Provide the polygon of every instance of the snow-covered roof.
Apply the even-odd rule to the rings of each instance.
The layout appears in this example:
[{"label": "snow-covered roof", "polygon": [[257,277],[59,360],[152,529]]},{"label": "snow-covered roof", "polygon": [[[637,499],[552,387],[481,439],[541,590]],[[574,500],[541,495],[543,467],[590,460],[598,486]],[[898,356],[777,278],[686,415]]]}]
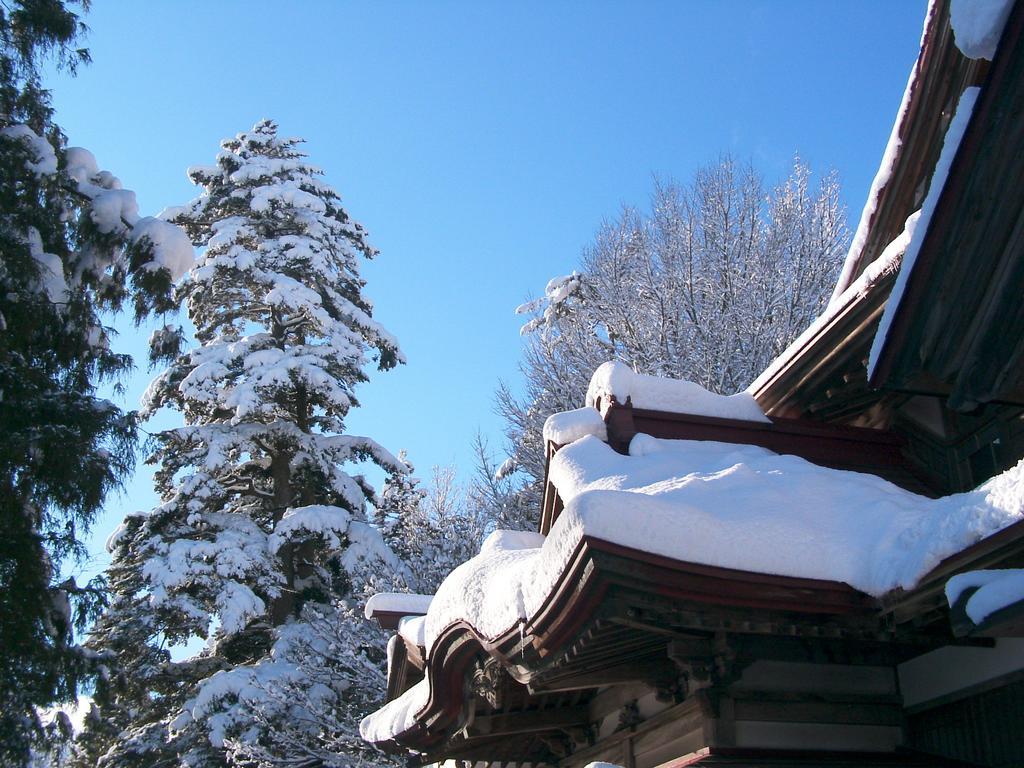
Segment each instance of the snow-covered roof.
[{"label": "snow-covered roof", "polygon": [[1024,569],[1000,569],[971,571],[955,575],[947,583],[945,591],[951,608],[967,590],[976,589],[968,598],[964,607],[966,614],[974,624],[980,624],[997,611],[1024,600]]},{"label": "snow-covered roof", "polygon": [[398,635],[410,643],[418,647],[423,647],[425,644],[425,623],[426,619],[425,615],[407,615],[400,619],[398,625]]},{"label": "snow-covered roof", "polygon": [[593,406],[587,406],[583,408],[553,414],[546,419],[543,428],[543,437],[546,442],[552,442],[558,445],[567,444],[587,435],[592,435],[603,441],[607,441],[607,428],[599,412]]},{"label": "snow-covered roof", "polygon": [[622,362],[607,362],[598,367],[592,376],[586,395],[586,406],[597,407],[598,401],[613,396],[621,405],[630,401],[635,408],[701,416],[725,418],[766,423],[770,422],[752,396],[747,391],[728,396],[712,393],[694,382],[638,374]]},{"label": "snow-covered roof", "polygon": [[[549,477],[566,505],[549,538],[574,540],[585,535],[684,561],[787,576],[840,581],[877,597],[897,587],[909,588],[942,559],[1024,517],[1024,462],[974,490],[936,500],[910,493],[876,476],[821,467],[798,457],[779,455],[762,448],[722,443],[657,439],[642,434],[634,437],[627,457],[588,436],[560,451],[551,462]],[[545,541],[544,551],[558,548]]]},{"label": "snow-covered roof", "polygon": [[424,615],[430,607],[433,596],[409,593],[377,593],[367,601],[364,611],[366,618],[370,619],[379,613],[391,613],[406,616]]},{"label": "snow-covered roof", "polygon": [[955,43],[962,53],[969,58],[983,58],[993,60],[1004,28],[1015,0],[952,0],[950,8],[951,25],[954,33]]},{"label": "snow-covered roof", "polygon": [[[873,475],[831,469],[757,447],[705,441],[663,440],[640,434],[631,441],[628,455],[620,454],[590,434],[561,449],[552,460],[548,474],[566,505],[548,536],[498,531],[486,541],[479,555],[455,569],[440,586],[423,623],[422,643],[428,653],[440,636],[455,625],[467,624],[481,637],[490,641],[528,623],[542,608],[583,538],[600,540],[679,561],[768,574],[843,582],[877,597],[899,587],[910,588],[941,560],[1024,518],[1024,462],[970,492],[937,499],[915,495]],[[368,717],[363,730],[377,741],[395,737],[411,724],[414,703],[426,704],[426,695],[420,690]]]},{"label": "snow-covered roof", "polygon": [[428,679],[425,678],[378,710],[363,718],[360,724],[360,734],[364,740],[376,743],[384,742],[410,729],[415,723],[415,716],[427,703],[430,691]]},{"label": "snow-covered roof", "polygon": [[[898,111],[878,168],[870,189],[842,269],[830,301],[830,306],[837,304],[842,295],[855,279],[855,274],[862,261],[871,228],[885,189],[892,179],[902,144],[902,136],[905,132],[905,124],[908,118],[910,103],[916,87],[920,66],[920,58],[911,70]],[[930,0],[922,33],[921,46],[923,50],[926,35],[936,9],[936,0]]]}]

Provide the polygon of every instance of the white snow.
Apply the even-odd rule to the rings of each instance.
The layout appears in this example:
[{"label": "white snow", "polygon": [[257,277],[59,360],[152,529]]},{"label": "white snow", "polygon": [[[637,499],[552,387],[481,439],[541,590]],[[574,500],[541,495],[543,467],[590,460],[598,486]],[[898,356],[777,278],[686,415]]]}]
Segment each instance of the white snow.
[{"label": "white snow", "polygon": [[[138,203],[134,192],[117,187],[110,189],[103,188],[94,190],[90,195],[92,199],[92,204],[90,216],[97,229],[105,234],[126,232],[138,219]],[[80,189],[85,186],[80,184]]]},{"label": "white snow", "polygon": [[982,58],[992,60],[996,51],[1006,22],[1015,0],[952,0],[950,8],[950,18],[956,45],[965,56],[976,59]]},{"label": "white snow", "polygon": [[965,608],[968,617],[976,624],[980,624],[993,613],[1014,603],[1024,600],[1024,569],[1002,569],[973,571],[955,575],[947,583],[945,591],[950,606],[955,604],[966,589],[977,588],[976,592],[968,598]]},{"label": "white snow", "polygon": [[184,231],[174,224],[152,217],[140,217],[135,192],[124,188],[120,180],[108,171],[101,171],[94,155],[82,147],[69,147],[65,153],[67,174],[74,183],[79,193],[90,200],[88,214],[98,231],[105,234],[127,235],[132,246],[149,246],[151,260],[142,266],[147,270],[166,268],[174,282],[178,281],[194,264],[194,254],[190,240]]},{"label": "white snow", "polygon": [[369,598],[365,607],[364,614],[367,619],[372,619],[375,612],[399,613],[410,616],[426,614],[429,608],[434,595],[428,595],[408,593],[377,593]]},{"label": "white snow", "polygon": [[[311,713],[302,705],[310,704],[328,707],[337,701],[337,693],[322,683],[309,680],[294,658],[303,648],[312,646],[313,652],[326,653],[322,638],[312,636],[307,625],[295,622],[281,626],[272,652],[254,664],[239,664],[232,668],[219,671],[199,682],[197,694],[185,703],[183,710],[171,721],[169,728],[173,734],[186,728],[192,720],[202,723],[208,731],[209,744],[222,748],[226,739],[242,730],[244,737],[255,738],[258,731],[251,724],[251,715],[247,708],[273,713],[284,708],[295,722],[311,719]],[[295,702],[279,698],[281,690],[288,691],[288,684],[302,687],[308,698],[306,702]]]},{"label": "white snow", "polygon": [[[464,621],[485,639],[494,639],[536,614],[582,538],[588,536],[683,561],[758,572],[845,582],[877,597],[897,587],[909,588],[944,558],[1024,518],[1024,462],[970,492],[935,500],[917,496],[875,476],[820,467],[798,457],[778,455],[763,448],[706,441],[661,440],[640,433],[633,440],[627,457],[590,435],[560,450],[551,463],[550,476],[566,505],[548,537],[500,531],[488,538],[478,555],[454,570],[439,587],[421,627],[408,625],[402,634],[428,649],[447,628]],[[417,691],[364,720],[364,737],[377,742],[390,738],[413,725],[412,715],[426,702],[426,691]]]},{"label": "white snow", "polygon": [[326,204],[320,197],[303,190],[298,182],[289,180],[254,188],[251,192],[250,205],[251,210],[255,212],[265,212],[270,210],[273,204],[277,204],[297,209],[303,209],[322,214],[326,212]]},{"label": "white snow", "polygon": [[360,733],[365,740],[372,742],[383,742],[411,728],[415,721],[415,714],[423,709],[429,698],[429,680],[426,678],[410,688],[404,693],[363,719],[360,724]]},{"label": "white snow", "polygon": [[480,553],[485,554],[491,552],[533,549],[541,547],[545,540],[545,536],[539,532],[528,531],[504,530],[500,529],[494,531],[487,536],[481,546]]},{"label": "white snow", "polygon": [[483,635],[493,639],[520,621],[519,599],[530,616],[540,606],[580,539],[585,535],[680,560],[751,571],[845,582],[877,597],[897,587],[908,588],[944,558],[1024,517],[1024,463],[989,481],[975,491],[935,500],[917,496],[875,476],[820,467],[795,456],[781,456],[762,448],[713,442],[663,440],[636,435],[625,457],[590,435],[556,453],[549,473],[566,505],[547,539],[522,539],[510,547],[499,537],[488,540],[479,555],[453,571],[438,590],[426,618],[426,648],[452,623],[465,619]]},{"label": "white snow", "polygon": [[822,468],[795,456],[781,456],[761,448],[710,442],[661,440],[638,434],[624,457],[598,441],[588,437],[559,452],[552,461],[549,476],[566,504],[567,526],[582,526],[589,535],[682,560],[767,573],[840,581],[877,596],[899,587],[909,588],[943,558],[1024,517],[1024,463],[968,493],[933,500],[918,496],[872,475]]},{"label": "white snow", "polygon": [[900,303],[910,275],[913,270],[922,244],[926,236],[938,201],[947,179],[953,161],[969,122],[980,88],[970,86],[961,94],[954,116],[947,129],[940,155],[931,178],[929,188],[907,246],[896,281],[887,302],[869,354],[868,373],[869,379],[873,374],[893,320]]},{"label": "white snow", "polygon": [[[916,82],[920,61],[919,59],[912,68],[880,165],[872,184],[840,275],[829,304],[836,304],[853,279],[853,271],[861,260],[870,230],[871,224],[878,207],[881,193],[891,178],[902,142],[900,137]],[[921,45],[923,51],[924,37],[937,7],[936,0],[930,0],[922,34]]]},{"label": "white snow", "polygon": [[624,364],[616,361],[603,363],[595,370],[586,394],[586,406],[595,407],[598,399],[612,394],[621,405],[630,400],[635,408],[704,416],[770,423],[752,396],[747,391],[727,396],[713,393],[692,382],[638,374]]},{"label": "white snow", "polygon": [[415,616],[406,616],[400,619],[398,627],[398,634],[411,643],[420,647],[424,647],[426,642],[425,637],[426,619],[425,615],[419,615]]},{"label": "white snow", "polygon": [[66,165],[66,171],[72,179],[80,184],[84,184],[89,182],[100,173],[97,161],[92,152],[80,147],[68,147],[65,153]]},{"label": "white snow", "polygon": [[152,249],[152,259],[145,267],[152,270],[163,268],[169,272],[172,281],[177,282],[194,264],[194,253],[192,245],[187,235],[180,227],[154,217],[142,217],[133,227],[131,240],[134,245],[146,240]]},{"label": "white snow", "polygon": [[309,505],[307,506],[287,509],[279,522],[275,525],[273,533],[268,537],[268,548],[275,553],[285,544],[294,541],[300,541],[316,537],[324,537],[330,550],[341,550],[344,544],[343,540],[353,522],[351,513],[340,507],[329,505]]},{"label": "white snow", "polygon": [[56,154],[52,145],[45,137],[36,134],[34,130],[27,125],[21,124],[12,124],[0,130],[0,136],[16,141],[20,141],[32,154],[31,158],[25,161],[26,168],[37,176],[51,175],[57,172],[58,162]]},{"label": "white snow", "polygon": [[240,631],[246,626],[250,619],[263,615],[266,609],[266,605],[262,599],[255,594],[251,588],[244,584],[236,582],[227,582],[221,592],[217,593],[216,601],[221,631],[227,634],[232,634]]},{"label": "white snow", "polygon": [[37,264],[40,278],[40,285],[49,300],[54,303],[65,303],[68,299],[69,288],[64,275],[63,263],[58,255],[45,252],[41,236],[38,230],[34,227],[29,227],[27,233],[27,240],[30,254]]},{"label": "white snow", "polygon": [[495,471],[494,476],[494,481],[502,481],[516,472],[519,468],[518,463],[514,457],[507,457]]},{"label": "white snow", "polygon": [[105,543],[105,551],[112,554],[123,538],[128,533],[129,521],[132,520],[145,517],[145,513],[136,511],[127,513],[121,522],[108,537]]},{"label": "white snow", "polygon": [[608,440],[606,426],[599,412],[593,407],[588,405],[582,408],[553,414],[546,419],[543,428],[543,437],[546,442],[552,442],[558,445],[564,445],[575,441],[586,435],[593,435],[604,441]]},{"label": "white snow", "polygon": [[522,326],[520,331],[521,335],[527,335],[545,323],[550,321],[560,310],[561,305],[579,289],[581,282],[579,273],[574,271],[573,274],[552,278],[548,283],[545,289],[545,295],[538,299],[524,303],[516,308],[515,314],[525,314],[539,311],[543,305],[544,309],[540,316],[532,319]]}]

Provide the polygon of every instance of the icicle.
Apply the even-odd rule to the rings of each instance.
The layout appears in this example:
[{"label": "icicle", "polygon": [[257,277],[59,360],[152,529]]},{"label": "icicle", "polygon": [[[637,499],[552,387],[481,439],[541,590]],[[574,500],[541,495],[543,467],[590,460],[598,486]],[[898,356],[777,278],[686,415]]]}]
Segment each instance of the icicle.
[{"label": "icicle", "polygon": [[519,618],[520,645],[522,658],[525,658],[525,630],[527,615],[524,597],[521,584],[516,587],[516,606]]}]

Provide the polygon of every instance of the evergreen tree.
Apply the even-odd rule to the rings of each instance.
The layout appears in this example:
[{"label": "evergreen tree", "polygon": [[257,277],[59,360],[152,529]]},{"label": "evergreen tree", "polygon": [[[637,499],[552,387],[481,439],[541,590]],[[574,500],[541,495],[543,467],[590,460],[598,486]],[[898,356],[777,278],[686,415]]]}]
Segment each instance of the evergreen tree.
[{"label": "evergreen tree", "polygon": [[454,568],[476,555],[491,521],[480,514],[458,481],[454,467],[433,467],[429,489],[423,489],[412,465],[402,451],[400,457],[408,472],[387,478],[379,494],[374,520],[389,546],[404,563],[404,586],[416,593],[433,594],[441,582]]},{"label": "evergreen tree", "polygon": [[[216,165],[189,170],[204,192],[190,204],[164,213],[187,230],[204,254],[178,290],[196,331],[197,348],[178,354],[172,330],[154,336],[155,355],[171,363],[146,391],[145,414],[167,406],[184,414],[185,426],[158,434],[152,457],[162,503],[149,513],[130,517],[112,540],[111,609],[95,629],[94,647],[119,661],[96,691],[97,710],[81,740],[80,763],[107,766],[162,765],[347,765],[378,761],[382,758],[358,738],[355,717],[374,707],[383,690],[381,638],[356,610],[368,590],[387,585],[400,564],[366,518],[365,503],[374,496],[366,480],[343,469],[351,461],[371,460],[393,474],[404,471],[400,461],[369,438],[343,434],[371,351],[382,371],[403,361],[396,341],[371,317],[359,263],[375,255],[361,226],[348,218],[337,195],[297,149],[298,140],[278,137],[275,124],[264,121],[223,144]],[[205,648],[187,661],[174,661],[165,649],[205,637]]]},{"label": "evergreen tree", "polygon": [[428,493],[419,487],[421,481],[415,475],[415,471],[404,450],[399,452],[398,459],[403,464],[404,472],[387,477],[378,495],[373,518],[375,526],[380,530],[385,541],[394,553],[407,564],[415,558],[417,531],[421,529],[425,521],[423,503]]},{"label": "evergreen tree", "polygon": [[185,234],[169,223],[139,217],[134,194],[109,172],[100,170],[89,151],[69,146],[54,119],[48,92],[41,85],[39,70],[47,54],[71,69],[89,60],[86,50],[73,47],[84,28],[76,12],[59,0],[11,0],[0,5],[0,425],[0,607],[0,764],[24,764],[47,737],[36,709],[72,699],[92,668],[91,657],[75,644],[73,629],[85,625],[104,599],[101,580],[82,586],[59,577],[64,561],[84,555],[82,539],[109,490],[119,485],[132,470],[135,436],[134,419],[95,394],[98,382],[116,378],[130,366],[130,359],[111,351],[100,315],[133,300],[137,315],[168,308],[170,283],[191,263],[192,249]]}]

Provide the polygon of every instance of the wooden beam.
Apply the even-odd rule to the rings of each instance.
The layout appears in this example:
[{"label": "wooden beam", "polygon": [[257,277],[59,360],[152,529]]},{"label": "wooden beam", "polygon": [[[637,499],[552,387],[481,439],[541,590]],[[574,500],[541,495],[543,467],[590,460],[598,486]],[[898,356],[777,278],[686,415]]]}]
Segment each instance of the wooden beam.
[{"label": "wooden beam", "polygon": [[902,700],[898,695],[885,696],[881,695],[861,696],[850,694],[809,694],[772,691],[742,691],[729,694],[734,703],[735,720],[744,720],[795,723],[814,723],[899,726],[903,723]]},{"label": "wooden beam", "polygon": [[585,705],[576,707],[486,715],[477,715],[466,731],[469,737],[507,735],[564,730],[588,726],[589,722],[589,710]]},{"label": "wooden beam", "polygon": [[549,693],[563,691],[583,690],[608,686],[632,683],[651,683],[672,675],[675,669],[666,658],[653,660],[624,662],[612,667],[600,669],[585,668],[554,677],[542,677],[530,683],[529,690],[536,693]]}]

